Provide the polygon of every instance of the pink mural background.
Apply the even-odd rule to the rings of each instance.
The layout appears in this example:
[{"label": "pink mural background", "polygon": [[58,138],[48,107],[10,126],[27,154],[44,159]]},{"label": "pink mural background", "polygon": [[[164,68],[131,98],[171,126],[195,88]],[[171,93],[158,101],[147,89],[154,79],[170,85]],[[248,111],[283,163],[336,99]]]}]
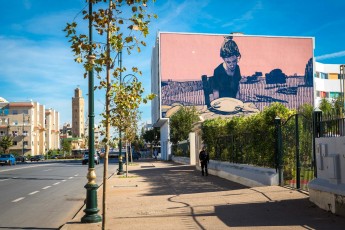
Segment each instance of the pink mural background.
[{"label": "pink mural background", "polygon": [[[160,37],[160,56],[161,76],[163,81],[171,79],[175,81],[181,81],[200,80],[201,75],[213,76],[213,69],[223,62],[219,55],[219,51],[224,39],[224,35],[185,34],[176,34],[162,33]],[[242,58],[238,64],[240,67],[242,76],[251,76],[256,72],[269,73],[271,70],[279,68],[287,75],[290,76],[295,74],[299,75],[303,75],[309,59],[313,57],[313,38],[271,37],[247,36],[234,36],[234,40],[238,45]]]}]

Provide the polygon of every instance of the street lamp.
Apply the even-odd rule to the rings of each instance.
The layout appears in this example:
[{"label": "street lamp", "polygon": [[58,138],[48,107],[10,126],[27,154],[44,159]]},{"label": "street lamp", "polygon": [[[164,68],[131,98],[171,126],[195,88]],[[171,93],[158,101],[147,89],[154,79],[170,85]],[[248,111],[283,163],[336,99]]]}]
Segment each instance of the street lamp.
[{"label": "street lamp", "polygon": [[[123,175],[124,173],[123,169],[122,152],[122,131],[120,127],[119,132],[119,162],[119,166],[117,175]],[[136,81],[138,80],[136,76],[132,74],[128,74],[122,78],[122,70],[120,73],[120,86],[121,86],[126,77],[130,76],[134,78],[135,82]],[[122,68],[122,53],[120,50],[119,55],[119,64],[121,70]]]},{"label": "street lamp", "polygon": [[[25,125],[25,114],[23,111],[23,117],[22,132],[22,158],[23,156],[22,161],[24,161],[25,143],[25,136],[27,136],[27,132],[25,135],[25,129],[24,131]],[[30,121],[30,117],[29,116],[27,120],[28,122]]]},{"label": "street lamp", "polygon": [[[89,107],[89,125],[88,129],[89,133],[89,149],[88,172],[87,176],[88,182],[84,187],[87,191],[86,198],[86,208],[84,209],[85,215],[81,219],[81,223],[96,223],[101,221],[102,219],[100,215],[98,215],[99,210],[97,207],[97,192],[98,186],[96,183],[96,178],[94,158],[95,153],[94,142],[94,85],[93,66],[95,57],[92,53],[92,48],[89,50],[88,60],[92,67],[88,73],[89,77],[88,82],[88,93],[89,101],[88,99]],[[92,19],[93,18],[89,17],[89,43],[90,47],[92,47]],[[93,14],[92,13],[92,1],[89,1],[89,15]]]}]

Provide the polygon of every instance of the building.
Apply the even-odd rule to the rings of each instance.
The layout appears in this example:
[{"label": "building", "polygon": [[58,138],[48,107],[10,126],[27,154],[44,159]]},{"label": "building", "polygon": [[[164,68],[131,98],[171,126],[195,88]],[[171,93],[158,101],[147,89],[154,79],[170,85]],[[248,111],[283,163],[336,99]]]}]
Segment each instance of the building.
[{"label": "building", "polygon": [[[183,106],[195,106],[203,120],[218,117],[227,117],[249,115],[261,111],[274,102],[279,102],[291,109],[296,109],[301,105],[314,103],[313,73],[314,47],[314,37],[293,37],[261,36],[237,34],[226,35],[218,34],[203,34],[160,32],[157,35],[156,44],[152,51],[151,66],[151,92],[157,95],[151,103],[151,114],[153,127],[160,127],[160,138],[162,159],[167,160],[171,158],[171,150],[169,122],[169,117]],[[232,62],[236,63],[234,69],[230,70],[225,61],[226,57],[222,54],[227,47],[237,48],[236,55],[231,52],[231,57],[237,56]]]},{"label": "building", "polygon": [[13,145],[9,149],[10,152],[20,155],[35,155],[44,154],[49,150],[60,149],[58,126],[59,128],[59,113],[52,109],[45,109],[45,105],[41,105],[37,102],[9,102],[4,99],[0,99],[0,137],[9,136],[13,138]]},{"label": "building", "polygon": [[321,100],[324,98],[331,102],[339,97],[344,95],[344,77],[340,70],[340,64],[326,64],[315,62],[314,89],[315,87],[315,98],[314,103],[315,107],[319,106]]},{"label": "building", "polygon": [[72,136],[75,137],[80,137],[78,138],[84,137],[85,133],[84,134],[85,130],[84,123],[85,123],[84,112],[84,98],[83,98],[81,89],[77,88],[76,87],[74,96],[72,99]]}]

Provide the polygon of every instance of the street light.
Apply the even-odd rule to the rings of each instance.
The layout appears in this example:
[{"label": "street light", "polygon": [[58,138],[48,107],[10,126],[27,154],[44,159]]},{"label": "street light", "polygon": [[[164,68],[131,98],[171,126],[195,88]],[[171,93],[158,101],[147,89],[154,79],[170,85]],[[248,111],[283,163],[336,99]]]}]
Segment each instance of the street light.
[{"label": "street light", "polygon": [[[25,141],[25,136],[26,136],[28,135],[23,132],[25,132],[24,127],[25,129],[25,114],[23,111],[23,117],[22,132],[22,138],[23,136],[22,143],[22,161],[24,161],[24,157],[25,147],[24,143]],[[30,121],[30,117],[29,116],[27,120],[28,122]]]},{"label": "street light", "polygon": [[[97,192],[98,186],[96,183],[96,178],[94,158],[95,151],[94,146],[94,91],[93,66],[95,57],[92,53],[92,49],[91,47],[88,56],[88,60],[92,67],[88,72],[89,78],[88,84],[89,90],[88,94],[89,100],[88,99],[89,107],[89,125],[88,129],[89,133],[89,149],[88,172],[87,176],[88,182],[84,187],[87,191],[86,198],[86,208],[84,209],[85,215],[81,219],[81,223],[96,223],[101,221],[102,219],[100,215],[98,215],[99,210],[97,207]],[[92,48],[92,19],[93,18],[89,17],[89,44]],[[89,15],[93,14],[92,13],[92,1],[89,1]]]},{"label": "street light", "polygon": [[[122,152],[122,131],[120,127],[119,132],[119,166],[117,175],[123,175],[124,173],[123,169]],[[122,70],[120,73],[120,86],[121,86],[126,77],[130,76],[134,78],[136,82],[138,80],[136,76],[132,74],[128,74],[122,78]],[[122,51],[120,51],[119,54],[119,64],[121,70],[122,68]]]}]

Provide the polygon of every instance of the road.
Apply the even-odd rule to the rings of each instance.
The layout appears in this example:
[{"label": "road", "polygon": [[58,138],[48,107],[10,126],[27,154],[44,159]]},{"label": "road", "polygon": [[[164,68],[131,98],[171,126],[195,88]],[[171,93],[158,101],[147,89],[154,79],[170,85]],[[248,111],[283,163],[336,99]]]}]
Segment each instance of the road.
[{"label": "road", "polygon": [[[86,195],[86,191],[84,187],[87,182],[86,176],[87,172],[87,165],[82,165],[80,160],[75,161],[49,161],[18,164],[15,166],[8,166],[0,167],[0,205],[1,209],[0,216],[0,229],[14,229],[18,228],[35,229],[57,229],[73,217],[82,206]],[[101,186],[103,179],[103,163],[95,165],[97,178],[97,184]],[[110,162],[108,174],[116,172],[118,163]]]}]

